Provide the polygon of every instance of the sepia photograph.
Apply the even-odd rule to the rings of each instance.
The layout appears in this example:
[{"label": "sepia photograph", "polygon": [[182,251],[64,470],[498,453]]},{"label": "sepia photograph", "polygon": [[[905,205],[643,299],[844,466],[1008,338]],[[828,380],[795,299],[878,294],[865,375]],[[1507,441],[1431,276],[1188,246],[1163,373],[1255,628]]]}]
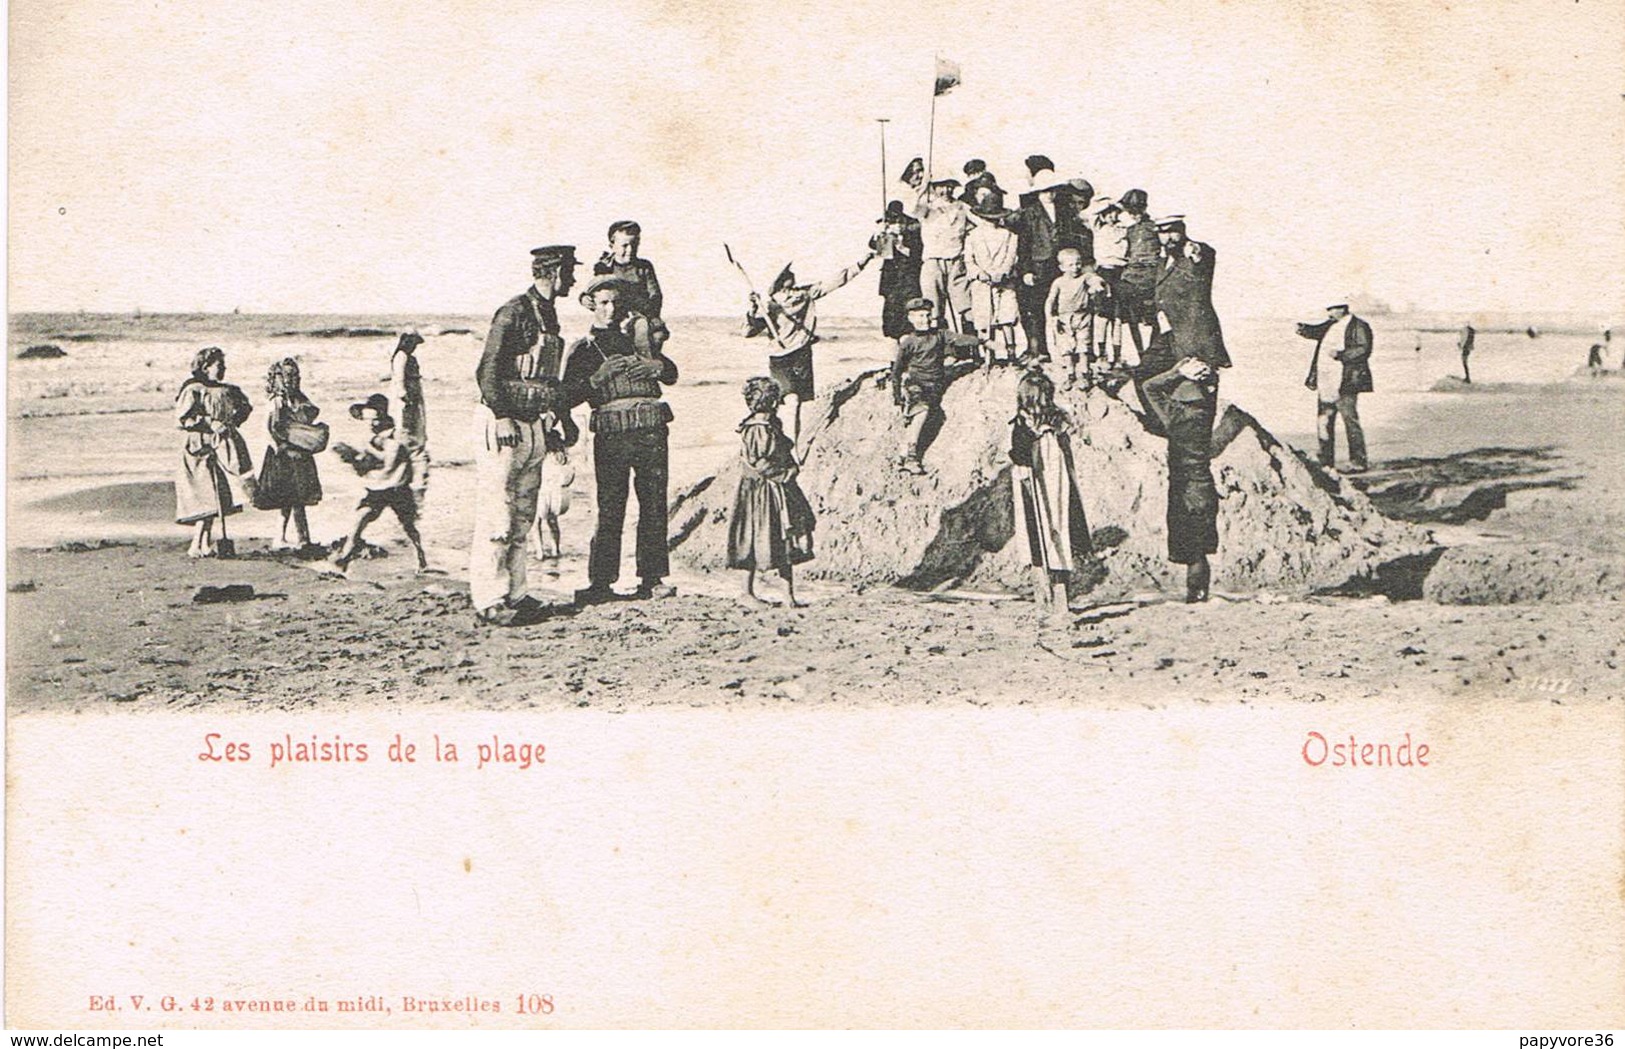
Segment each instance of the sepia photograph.
[{"label": "sepia photograph", "polygon": [[1609,2],[1238,2],[789,7],[768,3],[193,4],[16,0],[10,5],[6,426],[6,1024],[7,1029],[1154,1028],[1602,1030],[1625,1025],[1625,671],[1625,7]]}]

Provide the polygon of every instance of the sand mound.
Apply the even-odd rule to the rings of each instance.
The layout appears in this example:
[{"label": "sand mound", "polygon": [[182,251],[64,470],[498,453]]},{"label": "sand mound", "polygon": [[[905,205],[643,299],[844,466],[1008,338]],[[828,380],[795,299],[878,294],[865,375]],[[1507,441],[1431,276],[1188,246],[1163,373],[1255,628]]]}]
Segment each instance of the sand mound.
[{"label": "sand mound", "polygon": [[29,346],[17,355],[18,359],[53,359],[67,356],[66,352],[61,347],[54,344],[40,344]]},{"label": "sand mound", "polygon": [[[928,475],[914,478],[895,468],[905,434],[882,368],[841,385],[814,403],[826,413],[803,438],[808,450],[801,483],[819,518],[814,559],[804,573],[856,583],[930,588],[945,583],[1020,591],[1031,585],[1013,531],[1008,442],[1018,374],[1012,369],[961,378],[943,400],[947,420],[926,457]],[[1437,551],[1425,530],[1381,516],[1362,492],[1308,464],[1238,409],[1230,408],[1218,426],[1228,441],[1214,463],[1221,500],[1215,586],[1233,591],[1381,588],[1385,567],[1425,559]],[[1062,393],[1058,401],[1069,417],[1086,510],[1104,573],[1090,572],[1097,595],[1123,594],[1180,585],[1183,569],[1166,562],[1166,463],[1164,442],[1148,433],[1128,402],[1099,390]],[[672,506],[673,552],[702,571],[725,567],[728,525],[740,467],[732,456],[717,474],[678,494]]]},{"label": "sand mound", "polygon": [[1625,589],[1625,563],[1566,547],[1544,544],[1527,546],[1497,545],[1457,547],[1446,551],[1428,575],[1423,589],[1425,597],[1442,604],[1479,605],[1580,601],[1601,597],[1613,600]]}]

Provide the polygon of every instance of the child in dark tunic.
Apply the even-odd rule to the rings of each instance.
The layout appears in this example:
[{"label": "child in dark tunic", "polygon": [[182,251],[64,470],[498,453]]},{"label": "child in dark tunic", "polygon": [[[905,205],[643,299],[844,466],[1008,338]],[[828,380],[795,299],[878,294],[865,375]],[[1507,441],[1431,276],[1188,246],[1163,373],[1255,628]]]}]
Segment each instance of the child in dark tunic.
[{"label": "child in dark tunic", "polygon": [[323,495],[315,460],[311,453],[289,442],[289,423],[314,424],[320,411],[302,391],[298,363],[290,357],[270,365],[266,381],[266,391],[269,398],[267,429],[272,443],[267,447],[262,463],[256,508],[281,511],[281,529],[277,549],[289,549],[288,530],[290,519],[295,526],[298,548],[303,549],[312,545],[305,507],[318,504]]},{"label": "child in dark tunic", "polygon": [[755,592],[756,571],[774,568],[786,582],[789,605],[805,607],[795,596],[793,566],[811,560],[815,515],[796,481],[798,470],[793,447],[776,414],[782,393],[777,382],[768,376],[748,379],[743,393],[751,414],[740,424],[742,471],[730,524],[728,567],[745,570],[744,593],[749,600],[770,603]]},{"label": "child in dark tunic", "polygon": [[1206,556],[1217,551],[1217,493],[1211,471],[1212,442],[1216,405],[1216,384],[1211,367],[1198,359],[1187,356],[1170,369],[1151,378],[1143,386],[1145,398],[1164,426],[1168,442],[1169,488],[1167,510],[1169,560],[1187,566],[1187,602],[1194,603],[1209,599],[1210,567]]}]

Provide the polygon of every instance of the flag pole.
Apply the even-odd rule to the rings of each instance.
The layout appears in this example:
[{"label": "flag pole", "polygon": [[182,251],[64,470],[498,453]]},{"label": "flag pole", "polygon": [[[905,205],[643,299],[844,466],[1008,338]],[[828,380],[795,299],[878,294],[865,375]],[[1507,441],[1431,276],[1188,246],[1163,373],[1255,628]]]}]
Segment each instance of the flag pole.
[{"label": "flag pole", "polygon": [[875,118],[880,127],[880,148],[882,183],[882,214],[884,214],[889,203],[889,182],[887,178],[887,164],[885,126],[891,118]]},{"label": "flag pole", "polygon": [[927,176],[927,187],[934,176],[934,131],[937,90],[937,70],[940,63],[940,52],[934,55],[932,81],[933,89],[928,136],[928,152],[926,176]]}]

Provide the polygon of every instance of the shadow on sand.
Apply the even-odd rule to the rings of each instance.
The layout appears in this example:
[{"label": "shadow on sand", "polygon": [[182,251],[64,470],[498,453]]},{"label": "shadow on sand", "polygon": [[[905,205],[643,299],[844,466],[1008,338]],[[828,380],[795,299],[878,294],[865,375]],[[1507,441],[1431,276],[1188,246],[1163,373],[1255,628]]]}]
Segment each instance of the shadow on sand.
[{"label": "shadow on sand", "polygon": [[1551,447],[1530,448],[1482,448],[1435,458],[1398,459],[1383,463],[1366,472],[1348,478],[1367,495],[1385,516],[1415,523],[1455,524],[1486,519],[1490,514],[1505,507],[1508,493],[1541,488],[1573,490],[1579,477],[1557,474],[1563,458]]}]

